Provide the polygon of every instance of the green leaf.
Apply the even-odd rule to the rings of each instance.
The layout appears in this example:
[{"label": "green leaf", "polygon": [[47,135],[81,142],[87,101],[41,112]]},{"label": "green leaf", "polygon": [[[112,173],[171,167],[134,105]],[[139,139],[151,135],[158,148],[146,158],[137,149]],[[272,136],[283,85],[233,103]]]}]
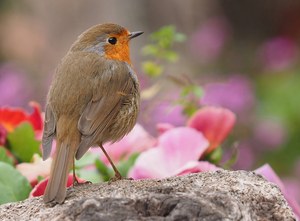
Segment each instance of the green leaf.
[{"label": "green leaf", "polygon": [[102,160],[97,159],[96,158],[95,165],[98,171],[102,177],[102,178],[104,181],[108,181],[113,175],[112,171],[101,161]]},{"label": "green leaf", "polygon": [[150,56],[155,62],[149,60],[143,63],[142,66],[144,73],[151,77],[159,76],[162,74],[164,67],[164,63],[177,61],[179,57],[178,53],[172,49],[174,42],[181,42],[185,40],[185,36],[181,33],[176,32],[176,28],[171,25],[169,26],[165,26],[150,35],[151,43],[142,48],[142,55]]},{"label": "green leaf", "polygon": [[218,164],[221,160],[222,159],[223,151],[221,147],[219,147],[217,148],[206,156],[205,158],[209,160],[208,161],[214,164]]},{"label": "green leaf", "polygon": [[191,90],[191,86],[189,85],[190,86],[183,87],[181,91],[181,95],[180,93],[181,97],[185,97],[189,95]]},{"label": "green leaf", "polygon": [[38,175],[37,179],[38,181],[39,182],[43,180],[44,178],[45,180],[45,177]]},{"label": "green leaf", "polygon": [[197,98],[201,98],[203,95],[203,91],[201,87],[196,85],[190,85],[186,86],[182,89],[181,94],[182,97],[186,97],[191,94],[195,95]]},{"label": "green leaf", "polygon": [[3,162],[7,163],[11,165],[13,165],[13,159],[8,156],[6,151],[5,147],[0,146],[0,161]]},{"label": "green leaf", "polygon": [[142,50],[143,55],[148,55],[155,56],[153,57],[159,56],[160,49],[155,45],[151,44],[147,45],[142,48]]},{"label": "green leaf", "polygon": [[148,76],[153,77],[159,76],[162,72],[163,70],[161,66],[156,64],[156,63],[149,61],[145,62],[142,63],[142,68],[143,70]]},{"label": "green leaf", "polygon": [[175,30],[174,26],[164,26],[157,31],[153,33],[152,33],[150,37],[152,41],[157,42],[161,47],[166,48],[170,46],[170,45],[173,41]]},{"label": "green leaf", "polygon": [[162,48],[165,49],[170,49],[174,42],[183,42],[185,39],[185,35],[181,33],[176,32],[176,28],[174,26],[170,25],[171,26],[165,26],[160,29],[157,31],[151,34],[151,40],[155,42]]},{"label": "green leaf", "polygon": [[188,103],[183,105],[184,109],[183,108],[183,113],[188,117],[190,117],[199,109],[198,106],[197,106],[194,104],[190,102]]},{"label": "green leaf", "polygon": [[173,26],[167,26],[163,27],[151,35],[151,39],[158,44],[161,48],[168,49],[171,47],[174,41],[175,31],[175,27]]},{"label": "green leaf", "polygon": [[180,33],[176,33],[175,36],[174,40],[177,42],[184,42],[186,40],[186,36],[184,34]]},{"label": "green leaf", "polygon": [[151,37],[152,40],[159,40],[163,37],[167,37],[169,38],[173,36],[175,32],[175,27],[172,25],[167,25],[169,26],[164,26],[162,27],[158,30],[152,33],[150,37]]},{"label": "green leaf", "polygon": [[236,162],[238,158],[239,153],[238,152],[237,144],[235,144],[232,149],[232,152],[230,157],[227,161],[223,163],[222,167],[225,169],[231,169],[231,168]]},{"label": "green leaf", "polygon": [[202,88],[196,85],[189,85],[184,87],[183,87],[180,94],[180,97],[177,103],[181,105],[183,108],[183,113],[187,116],[189,117],[193,115],[199,108],[199,100],[201,97],[203,93]]},{"label": "green leaf", "polygon": [[173,51],[169,50],[170,51],[165,51],[163,54],[162,52],[160,57],[170,62],[174,62],[178,60],[179,57],[177,53]]},{"label": "green leaf", "polygon": [[10,165],[6,163],[2,162],[0,162],[0,175],[1,173],[0,180],[0,204],[4,204],[5,203],[18,201],[26,199],[28,197],[31,190],[31,187],[28,181],[25,177],[21,175],[19,171],[18,171]]},{"label": "green leaf", "polygon": [[96,159],[100,158],[98,154],[94,154],[90,152],[86,152],[81,159],[75,162],[75,167],[78,168],[82,168],[87,166],[92,165],[95,163]]},{"label": "green leaf", "polygon": [[89,152],[87,152],[87,153],[83,155],[83,157],[79,160],[75,162],[76,174],[81,178],[85,180],[90,181],[93,183],[99,183],[101,180],[101,176],[98,172],[97,170],[92,170],[85,167],[88,167],[95,164],[99,157],[99,156],[100,155]]},{"label": "green leaf", "polygon": [[87,181],[89,181],[93,183],[98,183],[102,181],[101,176],[98,172],[97,170],[92,170],[83,168],[81,169],[76,170],[76,174],[81,178]]},{"label": "green leaf", "polygon": [[14,131],[8,134],[7,139],[8,140],[11,151],[17,158],[23,162],[30,162],[34,154],[37,153],[41,155],[39,147],[40,146],[40,142],[35,139],[35,136],[34,131],[30,123],[25,122],[25,123],[20,124]]},{"label": "green leaf", "polygon": [[200,87],[195,85],[193,88],[193,93],[197,98],[201,98],[203,95],[203,89]]},{"label": "green leaf", "polygon": [[136,160],[139,155],[139,153],[132,153],[134,154],[130,155],[128,159],[124,160],[121,161],[118,165],[118,167],[117,165],[119,171],[123,177],[127,177],[127,175],[129,171],[134,164]]}]

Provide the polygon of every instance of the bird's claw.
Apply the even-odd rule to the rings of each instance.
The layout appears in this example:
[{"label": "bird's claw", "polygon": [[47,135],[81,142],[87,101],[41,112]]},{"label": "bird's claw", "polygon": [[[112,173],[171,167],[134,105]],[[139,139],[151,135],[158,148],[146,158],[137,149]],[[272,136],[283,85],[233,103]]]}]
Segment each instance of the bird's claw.
[{"label": "bird's claw", "polygon": [[92,184],[92,182],[91,181],[79,182],[77,179],[73,181],[73,187],[74,187],[87,184]]},{"label": "bird's claw", "polygon": [[110,184],[117,181],[122,180],[133,180],[133,178],[127,178],[123,177],[119,174],[115,174],[115,176],[111,178],[108,182]]}]

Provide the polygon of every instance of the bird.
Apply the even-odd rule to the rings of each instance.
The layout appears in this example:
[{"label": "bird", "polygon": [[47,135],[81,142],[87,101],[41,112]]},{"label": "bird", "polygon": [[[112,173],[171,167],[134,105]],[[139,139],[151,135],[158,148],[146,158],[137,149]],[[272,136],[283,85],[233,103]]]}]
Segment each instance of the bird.
[{"label": "bird", "polygon": [[114,180],[122,179],[122,177],[103,147],[104,143],[118,141],[132,130],[136,122],[140,104],[140,94],[139,81],[131,63],[129,43],[132,39],[144,33],[141,31],[131,32],[119,25],[111,23],[105,23],[93,26],[79,35],[77,39],[71,46],[69,50],[57,66],[48,92],[45,110],[45,117],[42,141],[43,160],[49,158],[52,148],[52,142],[56,138],[56,149],[54,154],[48,182],[43,198],[44,203],[52,202],[61,204],[65,201],[67,178],[70,170],[73,166],[73,185],[77,183],[74,166],[75,160],[79,160],[91,146],[99,146],[111,164],[115,174]]}]

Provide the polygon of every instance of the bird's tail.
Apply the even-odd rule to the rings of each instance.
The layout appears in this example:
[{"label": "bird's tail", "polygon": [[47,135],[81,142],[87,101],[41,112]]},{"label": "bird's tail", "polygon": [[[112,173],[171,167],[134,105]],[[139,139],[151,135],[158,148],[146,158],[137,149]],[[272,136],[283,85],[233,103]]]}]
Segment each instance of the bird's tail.
[{"label": "bird's tail", "polygon": [[44,198],[43,199],[45,203],[53,201],[59,203],[63,203],[65,199],[66,195],[66,186],[67,182],[68,174],[73,162],[74,158],[74,153],[73,149],[70,144],[70,142],[59,142],[59,139],[57,142],[55,157],[54,155],[49,180],[44,194]]}]

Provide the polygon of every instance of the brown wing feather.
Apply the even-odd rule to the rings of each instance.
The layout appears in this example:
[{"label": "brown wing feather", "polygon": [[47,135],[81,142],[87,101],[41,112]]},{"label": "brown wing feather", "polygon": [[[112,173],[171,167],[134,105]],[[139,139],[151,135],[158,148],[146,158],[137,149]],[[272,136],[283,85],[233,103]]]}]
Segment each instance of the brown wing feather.
[{"label": "brown wing feather", "polygon": [[103,138],[104,133],[110,126],[119,112],[123,101],[124,101],[124,96],[131,93],[134,85],[131,78],[129,77],[130,71],[128,67],[123,63],[118,62],[111,66],[110,65],[110,69],[106,70],[101,69],[102,73],[100,74],[101,78],[101,82],[98,83],[99,87],[95,88],[92,100],[88,104],[84,110],[78,122],[78,128],[82,135],[81,142],[78,148],[76,155],[76,159],[80,159],[89,148],[91,146],[97,143],[107,142],[109,138]]},{"label": "brown wing feather", "polygon": [[54,116],[54,114],[50,105],[51,104],[47,104],[45,113],[45,117],[43,135],[42,139],[43,155],[43,160],[46,160],[50,155],[52,147],[52,142],[55,135],[56,125],[56,120]]}]

